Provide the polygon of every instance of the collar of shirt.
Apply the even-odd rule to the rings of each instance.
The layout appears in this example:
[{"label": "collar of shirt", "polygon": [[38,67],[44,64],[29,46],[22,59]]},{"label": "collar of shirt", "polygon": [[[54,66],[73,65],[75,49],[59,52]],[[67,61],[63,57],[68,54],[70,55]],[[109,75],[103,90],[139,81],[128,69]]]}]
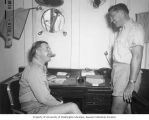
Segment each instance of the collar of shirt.
[{"label": "collar of shirt", "polygon": [[45,74],[47,71],[47,70],[46,66],[39,61],[40,60],[35,59],[34,58],[33,63],[39,66],[43,71]]},{"label": "collar of shirt", "polygon": [[133,21],[132,19],[131,19],[127,21],[123,26],[119,28],[118,35],[124,30],[128,28],[132,25]]},{"label": "collar of shirt", "polygon": [[133,20],[132,19],[128,20],[123,26],[122,29],[127,29],[125,28],[130,27],[133,22]]}]

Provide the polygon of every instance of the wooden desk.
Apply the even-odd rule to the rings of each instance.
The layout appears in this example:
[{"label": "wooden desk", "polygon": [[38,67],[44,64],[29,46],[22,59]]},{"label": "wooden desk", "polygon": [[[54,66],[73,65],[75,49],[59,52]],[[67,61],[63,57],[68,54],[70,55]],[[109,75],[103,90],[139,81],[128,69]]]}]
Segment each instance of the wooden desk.
[{"label": "wooden desk", "polygon": [[[51,90],[55,92],[56,92],[56,94],[63,97],[65,103],[66,102],[74,102],[78,104],[83,113],[89,113],[87,114],[94,113],[103,114],[110,113],[111,105],[111,96],[112,90],[111,90],[109,82],[110,82],[110,79],[106,79],[105,84],[104,84],[100,86],[93,86],[90,84],[86,82],[80,83],[79,84],[77,80],[76,82],[76,76],[81,73],[79,72],[82,70],[76,69],[49,69],[48,67],[48,72],[52,74],[56,74],[58,71],[67,72],[71,74],[71,77],[61,85],[50,85]],[[13,78],[17,78],[20,79],[20,71],[21,73],[24,69],[24,67],[20,67],[19,69],[19,73],[11,77],[0,83],[0,114],[6,114],[11,113],[10,107],[10,103],[8,97],[7,91],[6,88],[9,81],[13,80]]]},{"label": "wooden desk", "polygon": [[[93,113],[91,114],[109,114],[111,110],[112,92],[110,85],[110,81],[111,80],[107,79],[104,81],[106,82],[98,86],[93,86],[89,83],[84,80],[84,82],[80,83],[78,81],[76,76],[73,76],[69,78],[62,84],[52,84],[49,86],[52,92],[56,93],[57,96],[61,96],[63,98],[64,102],[75,102],[79,106],[83,113],[89,114]],[[74,71],[72,70],[70,71],[66,71],[70,73],[71,75],[71,71],[74,75]],[[75,70],[75,72],[79,72],[79,70]],[[56,72],[56,71],[54,72],[52,71],[54,75]],[[57,70],[60,71],[64,71],[62,70]]]}]

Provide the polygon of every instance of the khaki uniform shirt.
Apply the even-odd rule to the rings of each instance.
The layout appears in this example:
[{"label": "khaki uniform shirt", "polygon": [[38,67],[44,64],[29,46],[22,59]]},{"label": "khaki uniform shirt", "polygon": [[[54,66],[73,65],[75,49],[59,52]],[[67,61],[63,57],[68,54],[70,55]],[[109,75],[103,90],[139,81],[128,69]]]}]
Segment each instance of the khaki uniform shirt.
[{"label": "khaki uniform shirt", "polygon": [[131,51],[131,49],[135,46],[139,45],[143,46],[144,42],[144,32],[143,27],[139,24],[133,21],[134,20],[129,20],[120,30],[114,42],[113,51],[113,60],[116,62],[125,63],[130,64],[132,56]]},{"label": "khaki uniform shirt", "polygon": [[48,84],[48,83],[46,75],[46,71],[45,66],[41,65],[37,60],[34,60],[31,64],[27,66],[22,74],[22,77],[19,83],[20,83],[20,86],[19,99],[21,103],[35,101],[39,101],[39,98],[47,98],[48,96],[49,100],[51,99],[55,100],[55,98],[50,94],[50,90]]}]

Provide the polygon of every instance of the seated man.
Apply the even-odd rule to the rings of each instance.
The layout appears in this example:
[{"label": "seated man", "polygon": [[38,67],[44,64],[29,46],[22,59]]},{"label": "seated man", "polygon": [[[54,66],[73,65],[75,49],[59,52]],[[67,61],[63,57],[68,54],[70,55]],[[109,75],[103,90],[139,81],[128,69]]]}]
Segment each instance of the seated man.
[{"label": "seated man", "polygon": [[21,109],[25,111],[30,114],[54,114],[81,114],[81,112],[77,105],[76,104],[71,102],[67,103],[63,103],[62,101],[58,101],[55,97],[50,94],[50,91],[47,79],[46,72],[46,68],[45,63],[49,62],[50,61],[53,54],[47,42],[43,41],[38,41],[34,43],[30,51],[29,52],[29,65],[27,66],[26,67],[22,74],[22,77],[19,83],[20,83],[19,99],[21,104]]}]

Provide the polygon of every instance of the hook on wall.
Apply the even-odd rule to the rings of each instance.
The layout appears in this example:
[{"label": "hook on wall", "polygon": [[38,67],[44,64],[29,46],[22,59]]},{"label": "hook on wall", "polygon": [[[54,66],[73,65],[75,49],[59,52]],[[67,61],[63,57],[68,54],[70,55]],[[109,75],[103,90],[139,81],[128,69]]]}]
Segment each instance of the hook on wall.
[{"label": "hook on wall", "polygon": [[39,31],[41,32],[38,32],[38,35],[42,35],[43,31]]},{"label": "hook on wall", "polygon": [[67,36],[67,32],[65,31],[63,31],[63,36]]},{"label": "hook on wall", "polygon": [[43,10],[42,6],[38,5],[37,7],[30,8],[30,10],[33,9],[39,10]]},{"label": "hook on wall", "polygon": [[90,0],[90,1],[93,6],[93,8],[97,8],[106,2],[106,0]]}]

